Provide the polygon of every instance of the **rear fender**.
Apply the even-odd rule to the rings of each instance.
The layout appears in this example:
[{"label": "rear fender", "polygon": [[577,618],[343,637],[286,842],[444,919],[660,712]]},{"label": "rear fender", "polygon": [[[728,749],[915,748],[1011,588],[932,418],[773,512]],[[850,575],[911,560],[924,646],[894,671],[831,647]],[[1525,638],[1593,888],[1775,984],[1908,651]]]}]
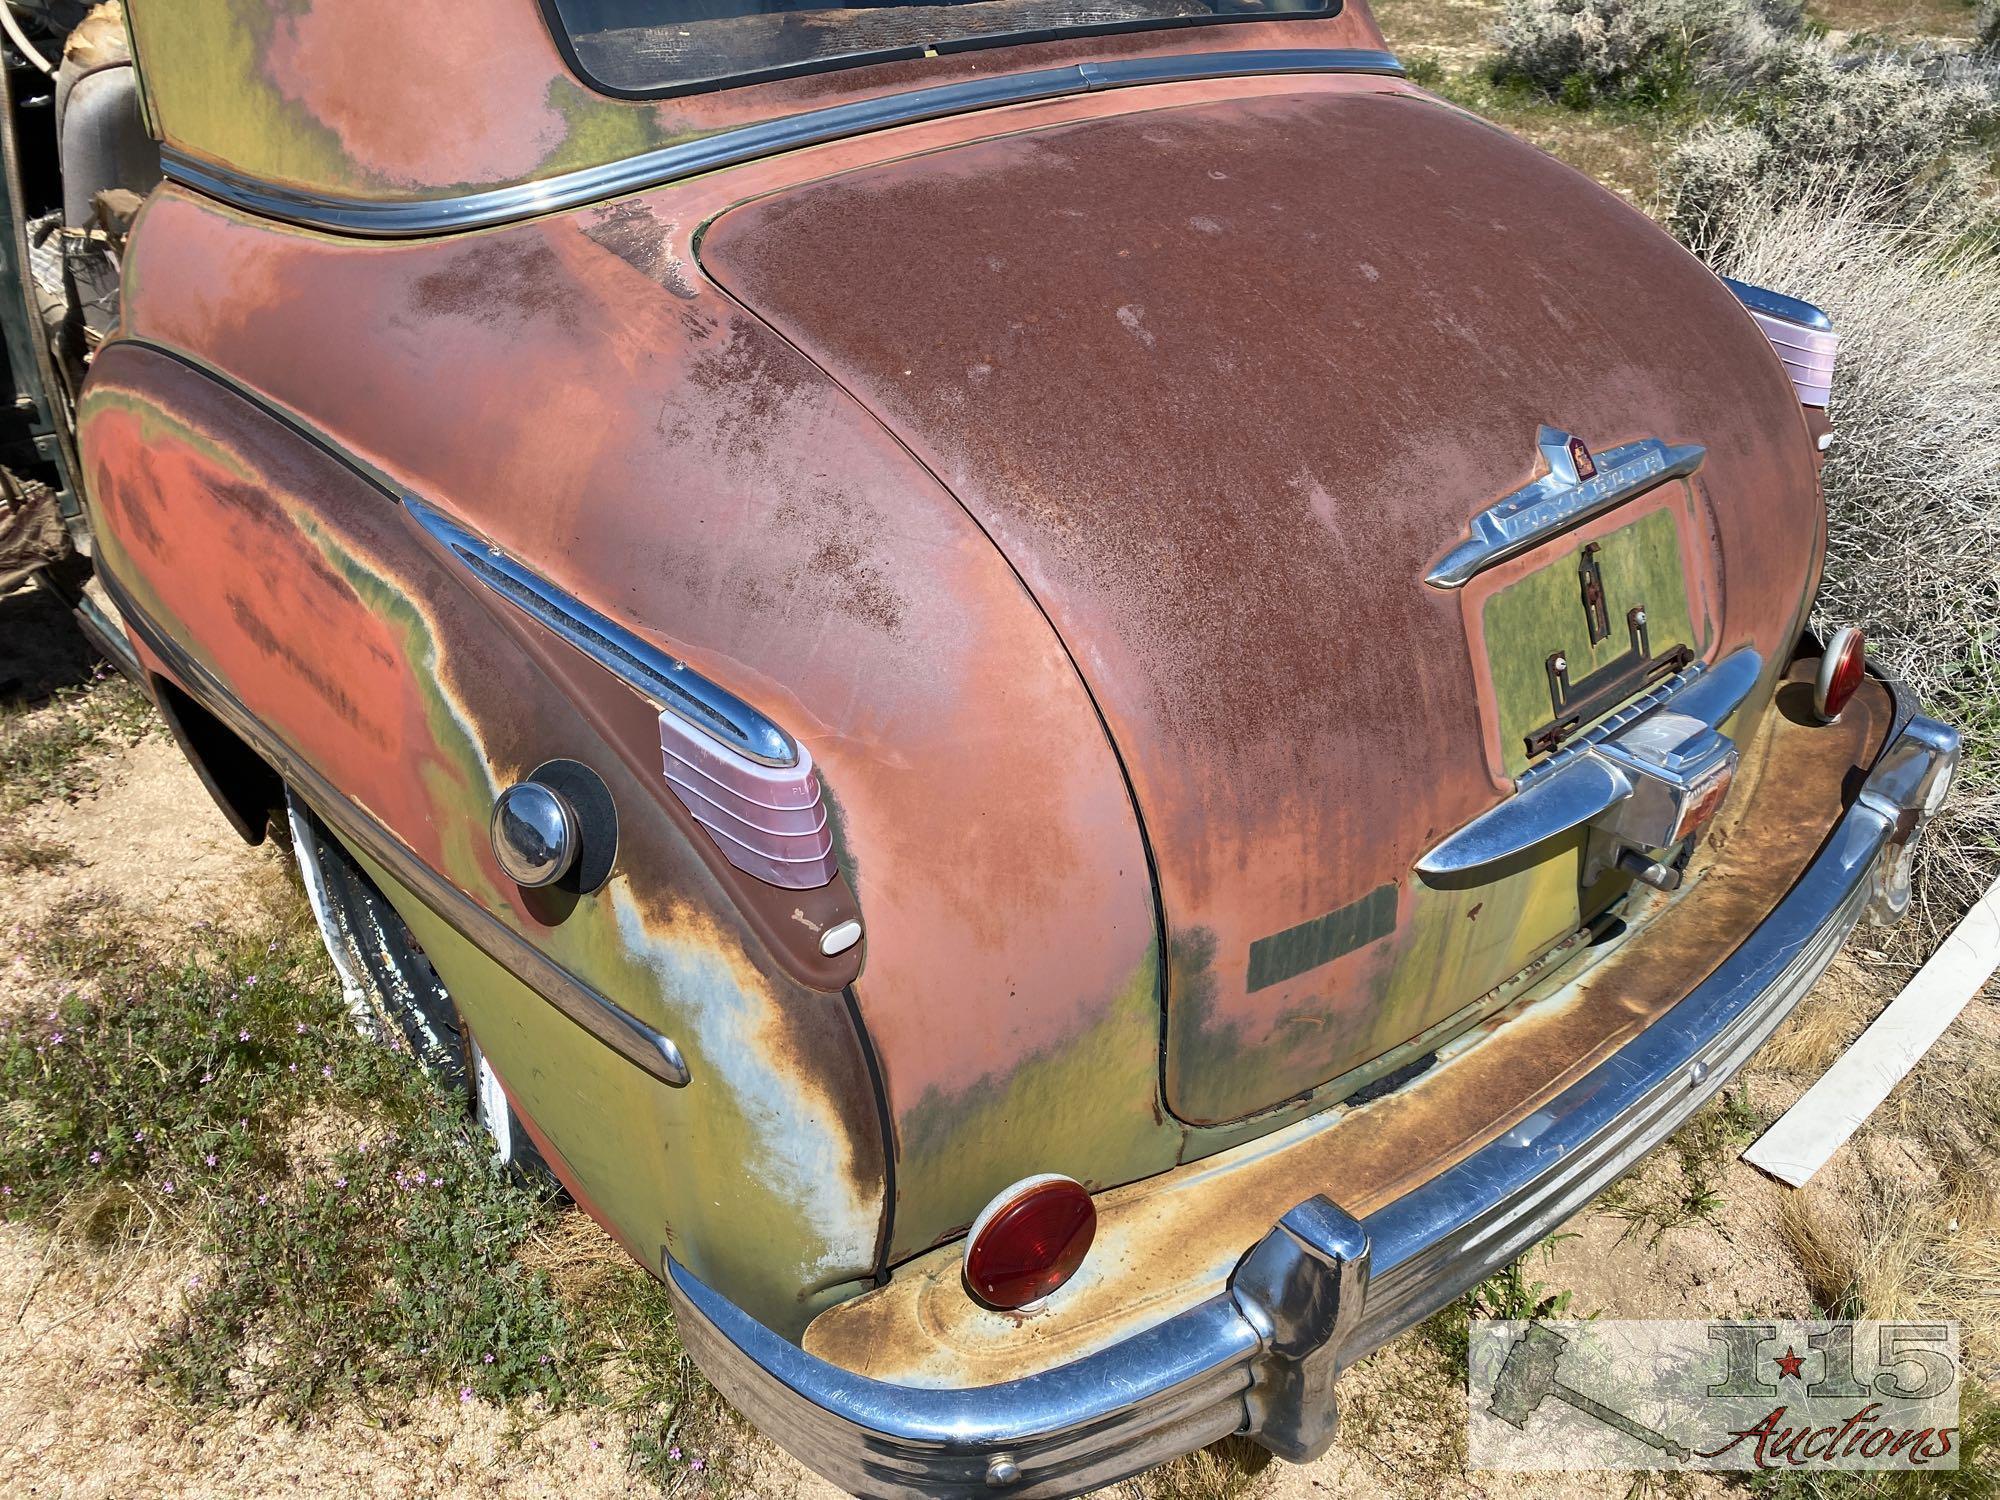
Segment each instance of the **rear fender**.
[{"label": "rear fender", "polygon": [[[188,695],[274,763],[354,849],[415,930],[522,1106],[574,1168],[584,1193],[656,1272],[661,1246],[698,1261],[782,1328],[797,1328],[842,1285],[874,1273],[886,1210],[884,1150],[874,1083],[846,999],[794,979],[758,940],[671,811],[664,781],[613,735],[620,708],[588,709],[588,673],[551,671],[432,550],[392,494],[297,427],[207,373],[162,352],[129,343],[110,346],[96,363],[79,422],[102,572],[136,635]],[[586,896],[522,891],[497,870],[485,829],[496,793],[558,755],[585,761],[603,777],[619,810],[619,862],[605,886]]]}]

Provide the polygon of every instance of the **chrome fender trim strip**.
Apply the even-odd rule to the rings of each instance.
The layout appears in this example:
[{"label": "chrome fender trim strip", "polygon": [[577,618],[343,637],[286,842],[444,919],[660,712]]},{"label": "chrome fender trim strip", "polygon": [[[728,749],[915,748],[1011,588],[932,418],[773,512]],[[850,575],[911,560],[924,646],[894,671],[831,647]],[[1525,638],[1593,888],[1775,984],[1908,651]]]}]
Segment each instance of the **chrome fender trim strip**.
[{"label": "chrome fender trim strip", "polygon": [[259,179],[168,147],[161,152],[166,177],[248,212],[338,234],[378,237],[414,237],[482,228],[563,210],[758,158],[867,132],[981,109],[1121,87],[1222,77],[1324,72],[1403,76],[1403,67],[1392,53],[1370,49],[1271,49],[1107,61],[975,79],[819,109],[669,145],[628,158],[513,186],[432,199],[380,200],[316,193]]},{"label": "chrome fender trim strip", "polygon": [[537,995],[626,1059],[669,1087],[686,1087],[692,1076],[678,1044],[587,985],[448,883],[390,830],[357,806],[259,722],[212,673],[146,618],[107,571],[98,573],[127,626],[172,671],[180,686],[224,723],[275,770],[335,832],[388,871],[473,946],[517,976]]},{"label": "chrome fender trim strip", "polygon": [[789,767],[800,760],[797,745],[778,725],[727,690],[544,579],[522,563],[407,491],[401,497],[405,510],[475,578],[681,720],[739,754],[767,767]]}]

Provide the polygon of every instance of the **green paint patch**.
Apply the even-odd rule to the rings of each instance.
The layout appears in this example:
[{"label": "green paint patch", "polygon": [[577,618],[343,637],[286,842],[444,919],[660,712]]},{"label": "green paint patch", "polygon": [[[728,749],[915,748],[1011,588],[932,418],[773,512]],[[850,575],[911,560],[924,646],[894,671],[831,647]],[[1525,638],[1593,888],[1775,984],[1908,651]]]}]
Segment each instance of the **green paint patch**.
[{"label": "green paint patch", "polygon": [[538,162],[534,176],[539,178],[601,165],[696,137],[700,132],[668,132],[660,127],[656,108],[596,95],[563,76],[551,80],[546,102],[565,122],[562,140]]},{"label": "green paint patch", "polygon": [[1531,574],[1495,592],[1484,605],[1483,626],[1497,709],[1502,761],[1509,775],[1519,775],[1529,764],[1526,739],[1555,715],[1547,664],[1552,654],[1564,654],[1572,686],[1633,650],[1627,612],[1643,605],[1650,653],[1656,657],[1676,646],[1686,646],[1700,657],[1707,643],[1691,619],[1676,516],[1672,510],[1658,510],[1600,539],[1597,559],[1611,632],[1603,641],[1590,642],[1578,568],[1583,543],[1567,549]]},{"label": "green paint patch", "polygon": [[900,1254],[914,1253],[968,1224],[996,1191],[1021,1177],[1040,1172],[1062,1172],[1096,1189],[1146,1177],[1176,1164],[1182,1132],[1157,1109],[1159,1028],[1157,955],[1149,952],[1099,1022],[1081,1034],[1026,1055],[1011,1070],[991,1072],[963,1090],[929,1089],[900,1122],[899,1198],[894,1219]]},{"label": "green paint patch", "polygon": [[139,6],[130,20],[156,122],[168,139],[248,173],[276,181],[333,190],[365,190],[373,186],[359,170],[333,130],[284,97],[263,67],[282,8],[263,0],[182,0],[175,6]]},{"label": "green paint patch", "polygon": [[1323,916],[1252,943],[1249,953],[1247,987],[1251,993],[1297,976],[1390,934],[1396,926],[1397,886],[1385,883],[1356,901]]}]

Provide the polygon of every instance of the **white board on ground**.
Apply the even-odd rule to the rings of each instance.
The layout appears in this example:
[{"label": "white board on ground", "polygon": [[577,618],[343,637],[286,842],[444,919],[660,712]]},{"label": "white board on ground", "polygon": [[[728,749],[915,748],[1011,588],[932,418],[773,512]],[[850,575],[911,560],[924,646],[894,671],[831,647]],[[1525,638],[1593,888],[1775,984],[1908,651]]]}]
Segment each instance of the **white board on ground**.
[{"label": "white board on ground", "polygon": [[1743,1153],[1744,1159],[1791,1186],[1802,1186],[1860,1126],[1943,1033],[2000,964],[2000,881],[1995,882],[1900,994],[1800,1100]]}]

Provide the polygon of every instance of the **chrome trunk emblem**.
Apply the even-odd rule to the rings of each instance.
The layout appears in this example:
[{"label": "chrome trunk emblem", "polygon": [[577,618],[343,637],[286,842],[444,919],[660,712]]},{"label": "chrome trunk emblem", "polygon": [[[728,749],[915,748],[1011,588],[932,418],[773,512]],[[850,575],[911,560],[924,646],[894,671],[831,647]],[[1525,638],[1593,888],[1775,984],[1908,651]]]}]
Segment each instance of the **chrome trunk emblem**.
[{"label": "chrome trunk emblem", "polygon": [[1642,439],[1593,456],[1580,438],[1544,424],[1537,433],[1537,447],[1549,472],[1473,518],[1466,539],[1456,544],[1426,576],[1426,583],[1445,590],[1459,587],[1480,572],[1568,530],[1665,480],[1694,472],[1706,455],[1700,445],[1674,446],[1657,439]]}]

